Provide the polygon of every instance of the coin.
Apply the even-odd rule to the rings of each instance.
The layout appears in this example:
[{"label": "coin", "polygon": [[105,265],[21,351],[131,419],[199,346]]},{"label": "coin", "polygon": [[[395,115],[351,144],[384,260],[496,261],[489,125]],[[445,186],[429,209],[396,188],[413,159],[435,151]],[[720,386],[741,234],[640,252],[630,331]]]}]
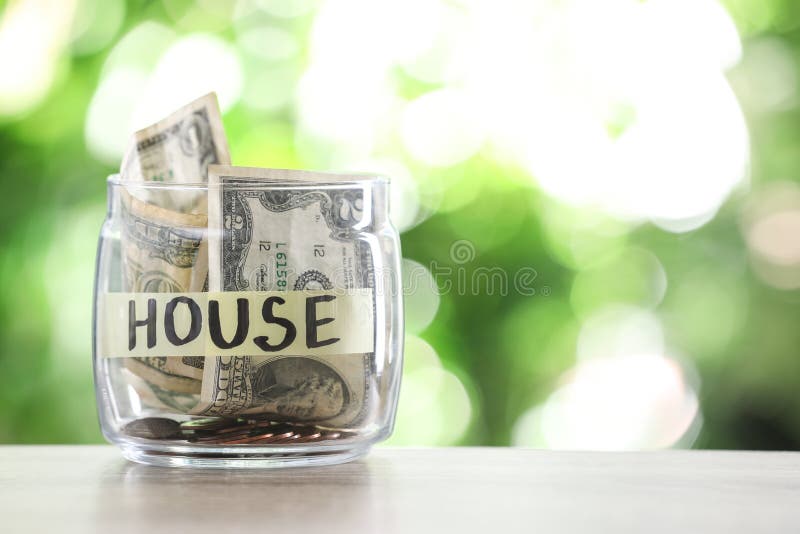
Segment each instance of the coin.
[{"label": "coin", "polygon": [[225,429],[225,432],[212,432],[195,435],[191,437],[192,440],[201,441],[213,441],[231,439],[246,436],[251,434],[251,429],[247,428],[241,428],[237,429]]},{"label": "coin", "polygon": [[221,443],[245,443],[257,440],[271,438],[275,433],[269,429],[248,429],[245,431],[234,433],[225,433],[217,436]]},{"label": "coin", "polygon": [[[281,423],[277,423],[274,421],[248,421],[250,424],[258,428],[275,427],[281,426]],[[287,425],[282,425],[285,426]]]},{"label": "coin", "polygon": [[284,423],[274,423],[268,427],[263,428],[269,428],[271,432],[278,433],[282,433],[292,431],[292,432],[298,429],[298,427]]},{"label": "coin", "polygon": [[241,425],[229,426],[231,427],[222,428],[216,431],[216,435],[222,435],[241,432],[245,430],[249,432],[255,428],[254,426],[245,424],[239,424]]},{"label": "coin", "polygon": [[252,441],[251,443],[272,443],[289,438],[294,434],[290,431],[278,434],[274,434],[268,437],[264,436],[260,439]]},{"label": "coin", "polygon": [[202,431],[209,431],[227,427],[237,422],[237,419],[225,418],[203,418],[201,419],[196,419],[183,422],[180,426],[183,430]]},{"label": "coin", "polygon": [[182,437],[180,424],[176,421],[168,418],[154,417],[149,417],[134,420],[128,423],[122,428],[122,432],[133,437],[149,439],[179,439]]},{"label": "coin", "polygon": [[315,432],[315,433],[303,435],[298,436],[296,440],[292,441],[295,443],[303,443],[317,441],[323,435],[319,432]]},{"label": "coin", "polygon": [[278,444],[293,443],[298,439],[300,438],[300,434],[293,434],[289,436],[282,439],[277,440],[272,443],[274,443]]},{"label": "coin", "polygon": [[273,437],[274,435],[270,433],[264,434],[244,437],[239,439],[231,440],[227,440],[222,443],[229,444],[233,444],[252,443],[252,442],[265,440]]},{"label": "coin", "polygon": [[190,438],[190,441],[198,443],[224,443],[228,441],[244,438],[250,436],[250,432],[244,432],[240,433],[233,433],[227,434],[223,436],[210,436],[204,437]]},{"label": "coin", "polygon": [[349,432],[330,430],[311,425],[300,425],[289,422],[277,422],[267,419],[249,417],[245,418],[211,418],[197,419],[183,423],[181,427],[184,438],[194,443],[216,445],[239,444],[250,444],[255,445],[270,444],[281,445],[295,443],[308,443],[349,438],[353,434]]}]

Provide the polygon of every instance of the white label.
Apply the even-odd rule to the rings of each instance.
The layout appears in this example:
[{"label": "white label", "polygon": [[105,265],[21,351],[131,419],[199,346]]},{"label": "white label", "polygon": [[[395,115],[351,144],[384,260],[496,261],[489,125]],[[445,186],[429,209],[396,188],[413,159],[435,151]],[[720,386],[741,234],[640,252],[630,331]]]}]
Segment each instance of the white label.
[{"label": "white label", "polygon": [[319,355],[366,353],[374,351],[373,289],[351,289],[346,290],[180,293],[104,293],[98,303],[98,344],[100,357],[190,356]]}]

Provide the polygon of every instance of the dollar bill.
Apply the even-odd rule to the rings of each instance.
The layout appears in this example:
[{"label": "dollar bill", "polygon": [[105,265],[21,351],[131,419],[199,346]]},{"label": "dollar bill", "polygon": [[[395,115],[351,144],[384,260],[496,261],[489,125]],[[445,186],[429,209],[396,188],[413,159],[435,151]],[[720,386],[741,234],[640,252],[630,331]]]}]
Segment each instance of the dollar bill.
[{"label": "dollar bill", "polygon": [[[203,214],[183,214],[144,202],[123,190],[120,194],[122,217],[121,239],[123,287],[129,292],[164,292],[168,293],[202,291],[207,282],[208,262],[204,257],[207,226],[207,216]],[[202,376],[203,359],[186,357],[150,357],[146,358],[125,358],[126,367],[133,372],[160,389],[182,393],[199,393]]]},{"label": "dollar bill", "polygon": [[[121,168],[122,177],[132,186],[120,193],[122,217],[121,241],[124,290],[134,292],[171,292],[206,291],[208,286],[207,239],[207,195],[202,189],[197,191],[137,188],[135,182],[206,183],[209,164],[231,162],[216,95],[211,93],[184,106],[164,119],[134,134]],[[177,411],[186,411],[187,395],[200,394],[204,359],[199,357],[153,357],[149,358],[127,358],[124,363],[128,370],[144,380],[132,383],[144,400],[152,397],[155,390],[163,403],[173,399],[172,407]]]},{"label": "dollar bill", "polygon": [[[162,120],[135,133],[126,152],[121,168],[121,175],[128,181],[183,183],[201,183],[206,181],[209,164],[230,164],[230,154],[215,93],[210,93],[189,103]],[[205,212],[205,194],[199,190],[195,195],[183,190],[178,192],[160,191],[155,195],[152,191],[142,190],[140,199],[182,212]]]},{"label": "dollar bill", "polygon": [[120,370],[120,375],[125,384],[133,388],[138,395],[140,405],[144,408],[158,412],[170,412],[178,414],[188,413],[198,402],[199,396],[195,391],[184,392],[173,389],[165,389],[156,384],[155,380],[148,380],[126,367]]},{"label": "dollar bill", "polygon": [[[356,186],[349,188],[328,188],[314,183],[304,187],[288,187],[290,183],[308,182],[308,174],[212,165],[209,172],[209,288],[213,291],[246,291],[374,288],[374,270],[371,250],[365,241],[357,239],[363,220],[363,189]],[[277,420],[305,421],[344,428],[362,423],[372,410],[370,401],[374,396],[374,353],[328,356],[271,356],[217,357],[206,361],[199,404],[193,413],[205,415],[266,414]]]}]

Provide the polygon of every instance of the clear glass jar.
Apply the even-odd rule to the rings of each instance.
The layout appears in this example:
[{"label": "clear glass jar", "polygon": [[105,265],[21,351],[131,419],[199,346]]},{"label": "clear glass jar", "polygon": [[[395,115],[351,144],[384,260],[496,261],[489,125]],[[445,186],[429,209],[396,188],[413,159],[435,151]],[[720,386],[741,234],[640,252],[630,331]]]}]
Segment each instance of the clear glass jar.
[{"label": "clear glass jar", "polygon": [[126,182],[117,175],[108,177],[108,210],[99,241],[95,284],[93,349],[96,392],[101,430],[131,460],[154,465],[216,467],[265,467],[337,463],[359,457],[392,432],[401,374],[403,329],[399,238],[388,217],[388,180],[308,172],[301,180],[263,181],[232,179],[210,184]]}]

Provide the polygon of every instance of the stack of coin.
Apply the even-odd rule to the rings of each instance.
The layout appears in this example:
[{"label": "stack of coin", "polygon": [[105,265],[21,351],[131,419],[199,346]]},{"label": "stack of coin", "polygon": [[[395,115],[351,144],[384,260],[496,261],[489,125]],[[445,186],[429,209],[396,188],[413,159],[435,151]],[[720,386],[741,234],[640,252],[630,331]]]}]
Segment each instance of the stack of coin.
[{"label": "stack of coin", "polygon": [[132,437],[151,439],[183,440],[199,444],[228,445],[240,444],[261,445],[272,444],[277,445],[307,443],[349,438],[352,433],[324,429],[310,425],[299,425],[262,420],[238,418],[211,418],[190,420],[182,423],[166,418],[149,417],[132,421],[123,427],[122,431]]}]

